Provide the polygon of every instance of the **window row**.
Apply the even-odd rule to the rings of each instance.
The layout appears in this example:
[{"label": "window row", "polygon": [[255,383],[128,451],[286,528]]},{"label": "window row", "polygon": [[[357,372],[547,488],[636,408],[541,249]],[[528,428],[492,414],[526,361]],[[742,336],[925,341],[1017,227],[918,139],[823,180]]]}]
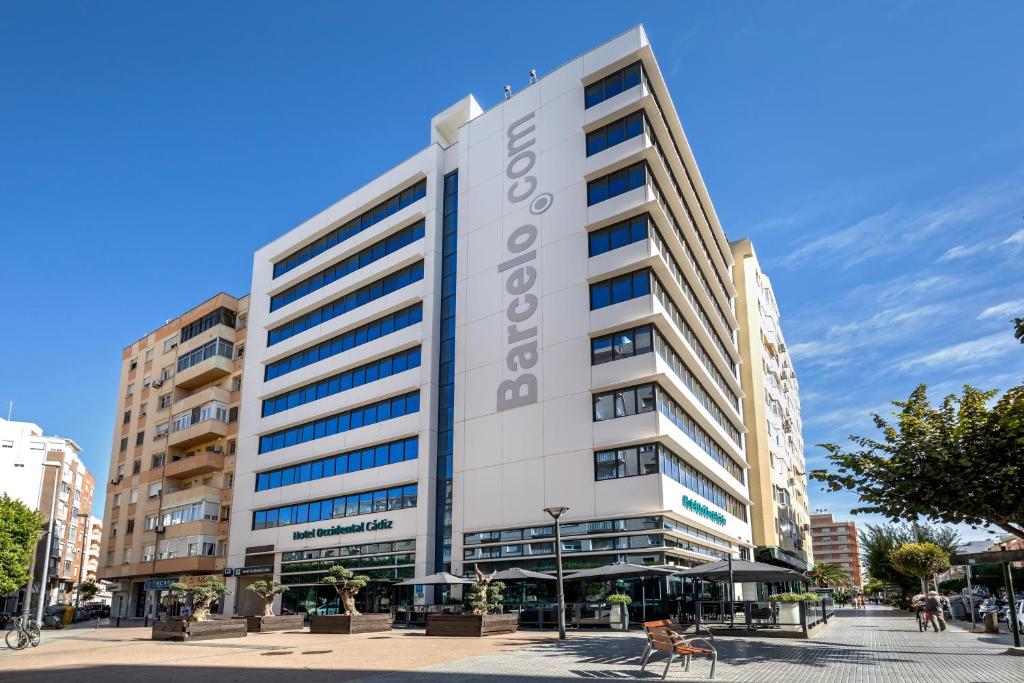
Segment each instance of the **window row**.
[{"label": "window row", "polygon": [[590,108],[612,97],[640,84],[642,80],[642,73],[641,62],[638,61],[605,77],[594,83],[585,87],[585,108]]},{"label": "window row", "polygon": [[646,162],[641,161],[588,182],[588,207],[635,189],[642,187],[646,184],[648,173]]},{"label": "window row", "polygon": [[588,236],[588,254],[592,257],[647,239],[649,217],[646,213],[591,232]]},{"label": "window row", "polygon": [[662,473],[681,484],[686,488],[719,507],[727,511],[732,515],[743,521],[747,520],[747,505],[728,493],[725,489],[708,478],[663,445],[658,445],[660,464]]},{"label": "window row", "polygon": [[299,425],[261,436],[259,444],[259,453],[265,453],[333,435],[413,413],[418,412],[420,403],[419,391],[415,391]]},{"label": "window row", "polygon": [[259,473],[256,482],[256,491],[262,491],[349,473],[415,459],[418,457],[418,436],[329,456],[312,461]]},{"label": "window row", "polygon": [[177,371],[180,372],[212,357],[218,355],[230,359],[234,358],[234,345],[230,342],[222,338],[218,338],[205,343],[179,358],[177,364]]},{"label": "window row", "polygon": [[322,306],[268,331],[268,347],[276,344],[332,319],[358,308],[423,279],[423,261],[419,261],[348,293]]},{"label": "window row", "polygon": [[219,401],[211,401],[173,416],[171,424],[171,431],[175,432],[183,430],[195,424],[209,420],[217,420],[223,422],[228,422],[232,412],[227,405]]},{"label": "window row", "polygon": [[[725,379],[725,375],[719,370],[714,360],[692,327],[682,314],[669,293],[655,276],[652,285],[653,294],[662,305],[670,319],[675,325],[698,359],[722,390],[738,409],[738,397]],[[731,365],[733,372],[737,371],[737,366]]]},{"label": "window row", "polygon": [[415,549],[416,545],[414,538],[390,542],[373,543],[293,551],[282,553],[282,562],[365,555],[380,553],[386,553],[410,551]]},{"label": "window row", "polygon": [[[626,531],[641,531],[661,528],[661,517],[649,516],[626,519],[602,520],[561,523],[560,528],[561,536],[570,536],[611,533]],[[468,533],[464,535],[464,545],[474,545],[478,544],[550,538],[554,536],[554,525],[544,525],[543,526]]]},{"label": "window row", "polygon": [[265,417],[364,385],[420,366],[421,358],[421,348],[417,346],[370,362],[330,377],[264,400],[262,404],[262,416]]},{"label": "window row", "polygon": [[180,333],[180,342],[183,343],[203,332],[217,325],[222,324],[234,329],[236,322],[236,313],[224,307],[222,307],[183,327]]},{"label": "window row", "polygon": [[[657,230],[653,230],[651,236],[659,251],[663,261],[666,265],[672,278],[683,292],[684,296],[691,305],[706,332],[723,358],[726,365],[735,371],[737,367],[727,349],[733,346],[733,338],[730,331],[727,344],[711,321],[702,303],[698,298],[688,280],[663,238]],[[731,330],[719,306],[717,309],[722,322],[726,329]],[[712,298],[712,302],[718,307],[717,300]]]},{"label": "window row", "polygon": [[333,338],[287,356],[266,366],[263,380],[268,381],[388,335],[422,321],[422,304],[418,303],[342,333]]},{"label": "window row", "polygon": [[655,443],[601,451],[595,452],[595,480],[600,481],[653,474],[658,473],[658,460]]},{"label": "window row", "polygon": [[161,540],[155,546],[146,546],[143,550],[143,561],[152,561],[154,550],[156,555],[155,559],[162,560],[176,559],[181,557],[204,556],[215,556],[220,555],[217,538],[210,536],[193,536],[173,539]]},{"label": "window row", "polygon": [[644,133],[646,126],[646,118],[642,110],[616,120],[591,132],[586,135],[586,156],[591,156]]},{"label": "window row", "polygon": [[[659,547],[663,544],[661,534],[644,534],[631,536],[607,537],[588,539],[562,539],[561,544],[562,553],[596,552],[623,549],[631,549]],[[554,542],[541,542],[464,548],[464,560],[475,560],[555,554]]]},{"label": "window row", "polygon": [[[415,574],[415,566],[400,566],[380,569],[363,569],[359,572],[368,576],[372,581],[392,582],[405,579],[413,578]],[[315,586],[319,586],[325,574],[321,572],[312,573],[282,574],[281,581],[284,585],[302,590],[309,590]],[[291,590],[286,595],[293,594],[297,591]]]},{"label": "window row", "polygon": [[651,294],[651,284],[652,274],[649,269],[644,269],[591,284],[590,289],[590,309],[595,310]]},{"label": "window row", "polygon": [[657,409],[685,433],[706,453],[741,483],[744,481],[744,469],[727,453],[725,449],[679,406],[672,397],[659,386],[652,383],[593,394],[593,421],[597,422],[651,412]]},{"label": "window row", "polygon": [[686,365],[665,338],[660,334],[655,326],[650,324],[632,328],[593,338],[591,342],[592,360],[593,366],[655,351],[690,390],[701,404],[730,436],[738,446],[742,446],[741,435],[739,431],[700,381]]},{"label": "window row", "polygon": [[416,507],[417,503],[417,486],[413,484],[403,486],[289,505],[253,511],[253,530],[315,522]]},{"label": "window row", "polygon": [[165,526],[188,523],[195,521],[218,521],[220,512],[220,502],[201,501],[196,503],[180,506],[161,511],[160,515],[147,515],[144,524],[147,531],[155,529],[158,525]]},{"label": "window row", "polygon": [[331,231],[326,235],[309,244],[274,264],[273,277],[276,278],[350,238],[426,196],[426,180],[421,180]]},{"label": "window row", "polygon": [[[343,564],[347,569],[351,569],[415,564],[415,553],[404,553],[400,554],[386,554],[345,559]],[[331,566],[339,563],[338,559],[330,560],[299,562],[282,565],[282,574],[307,573],[321,573],[321,578],[326,575]]]},{"label": "window row", "polygon": [[424,237],[425,220],[421,220],[367,247],[337,263],[307,278],[272,297],[270,301],[270,311],[272,312],[383,258]]}]

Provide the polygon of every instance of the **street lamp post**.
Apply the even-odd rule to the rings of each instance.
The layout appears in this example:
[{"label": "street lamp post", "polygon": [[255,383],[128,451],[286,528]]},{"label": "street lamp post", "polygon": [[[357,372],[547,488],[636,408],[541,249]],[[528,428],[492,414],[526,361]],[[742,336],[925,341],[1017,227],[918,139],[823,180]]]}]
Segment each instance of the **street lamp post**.
[{"label": "street lamp post", "polygon": [[[80,602],[80,593],[85,562],[86,550],[86,541],[88,540],[89,532],[88,528],[83,526],[83,539],[81,552],[79,554],[79,567],[78,580],[76,586],[74,609],[77,614]],[[77,518],[86,520],[83,525],[90,519],[90,514],[86,513],[78,513]],[[73,544],[77,545],[77,538],[72,539]],[[71,552],[74,553],[74,547]]]},{"label": "street lamp post", "polygon": [[559,639],[563,641],[566,637],[565,622],[565,608],[563,582],[560,530],[559,517],[568,511],[568,507],[560,506],[562,507],[551,507],[545,508],[545,512],[551,516],[555,523],[556,576],[557,578],[557,600]]}]

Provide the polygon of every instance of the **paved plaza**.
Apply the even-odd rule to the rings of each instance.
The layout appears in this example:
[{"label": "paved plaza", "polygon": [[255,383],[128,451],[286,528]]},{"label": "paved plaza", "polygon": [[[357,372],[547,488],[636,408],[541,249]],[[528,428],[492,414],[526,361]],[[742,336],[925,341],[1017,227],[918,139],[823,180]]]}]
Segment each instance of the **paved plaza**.
[{"label": "paved plaza", "polygon": [[[665,659],[656,659],[645,674],[639,674],[639,657],[645,641],[640,633],[571,632],[567,641],[559,643],[552,632],[531,632],[481,639],[427,638],[420,630],[350,636],[296,632],[251,635],[247,638],[181,644],[150,641],[147,628],[71,629],[46,635],[40,648],[19,652],[0,650],[0,679],[5,683],[28,681],[147,681],[276,683],[367,680],[376,683],[523,683],[534,680],[623,679],[660,679]],[[720,657],[716,681],[838,682],[937,681],[943,683],[1024,681],[1024,658],[1004,655],[1010,637],[972,633],[959,623],[942,633],[919,633],[912,616],[882,607],[860,611],[846,610],[809,640],[757,638],[718,638]],[[688,675],[675,663],[667,676],[670,681],[707,680],[709,661],[696,658]]]}]

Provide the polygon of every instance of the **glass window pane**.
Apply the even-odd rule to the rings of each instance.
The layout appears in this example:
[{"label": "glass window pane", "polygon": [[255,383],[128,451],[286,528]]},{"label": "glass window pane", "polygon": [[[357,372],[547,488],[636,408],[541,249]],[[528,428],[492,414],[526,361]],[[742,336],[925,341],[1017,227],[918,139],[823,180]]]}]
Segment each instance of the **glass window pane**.
[{"label": "glass window pane", "polygon": [[645,385],[637,388],[638,409],[640,413],[653,411],[655,407],[654,398],[654,389],[653,385]]},{"label": "glass window pane", "polygon": [[612,347],[612,337],[601,337],[596,339],[592,340],[592,363],[596,365],[604,363],[613,360]]},{"label": "glass window pane", "polygon": [[614,417],[614,395],[609,393],[596,396],[594,402],[594,421],[600,421]]}]

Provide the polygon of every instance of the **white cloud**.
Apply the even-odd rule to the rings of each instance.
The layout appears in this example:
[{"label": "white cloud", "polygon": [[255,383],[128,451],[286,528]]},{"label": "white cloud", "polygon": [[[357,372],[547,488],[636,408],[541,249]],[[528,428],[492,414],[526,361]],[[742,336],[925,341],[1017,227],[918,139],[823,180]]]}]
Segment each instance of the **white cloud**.
[{"label": "white cloud", "polygon": [[1010,334],[1006,332],[1001,332],[972,340],[951,345],[921,356],[908,358],[895,365],[899,370],[906,370],[919,367],[930,368],[949,366],[960,368],[979,365],[999,357],[1011,350],[1016,350],[1017,345]]},{"label": "white cloud", "polygon": [[961,258],[966,258],[989,248],[989,246],[983,243],[979,243],[972,245],[957,245],[947,250],[938,260],[940,262],[945,262]]},{"label": "white cloud", "polygon": [[1016,299],[1007,301],[984,309],[977,319],[981,320],[995,318],[1008,318],[1024,316],[1024,299]]},{"label": "white cloud", "polygon": [[1008,238],[1001,243],[1004,244],[1015,246],[1017,245],[1024,246],[1024,229],[1020,229]]}]

